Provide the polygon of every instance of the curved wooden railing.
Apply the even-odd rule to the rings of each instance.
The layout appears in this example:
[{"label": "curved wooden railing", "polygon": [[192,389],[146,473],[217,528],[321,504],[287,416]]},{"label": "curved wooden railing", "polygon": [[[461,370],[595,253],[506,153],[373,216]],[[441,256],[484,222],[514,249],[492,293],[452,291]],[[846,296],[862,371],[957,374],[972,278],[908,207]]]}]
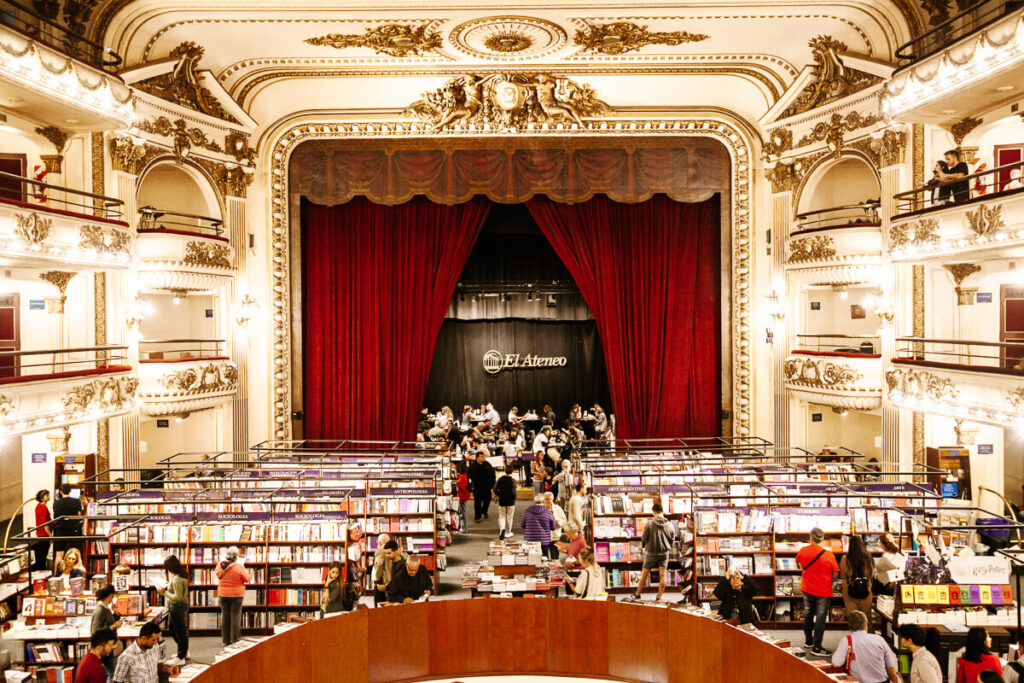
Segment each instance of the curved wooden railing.
[{"label": "curved wooden railing", "polygon": [[550,674],[663,683],[798,681],[802,683],[826,683],[832,679],[797,657],[730,625],[676,610],[611,602],[593,602],[562,599],[481,598],[449,600],[365,610],[313,622],[282,633],[214,665],[192,680],[196,683],[226,683],[331,681],[335,683],[386,683],[482,675]]}]

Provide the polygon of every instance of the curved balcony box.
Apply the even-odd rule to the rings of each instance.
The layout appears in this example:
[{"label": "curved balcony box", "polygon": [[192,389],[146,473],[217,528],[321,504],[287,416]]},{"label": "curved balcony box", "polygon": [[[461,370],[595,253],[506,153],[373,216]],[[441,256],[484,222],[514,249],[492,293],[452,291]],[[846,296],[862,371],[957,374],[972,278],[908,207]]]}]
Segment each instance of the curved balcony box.
[{"label": "curved balcony box", "polygon": [[1024,373],[996,367],[967,367],[941,363],[917,361],[897,358],[893,360],[891,368],[886,374],[886,397],[898,407],[1007,427],[1024,428]]},{"label": "curved balcony box", "polygon": [[0,199],[0,258],[33,267],[75,266],[76,268],[127,269],[132,259],[133,234],[126,222],[81,214],[19,201]]},{"label": "curved balcony box", "polygon": [[130,88],[117,76],[32,39],[8,26],[0,24],[0,78],[2,82],[6,108],[32,120],[64,128],[68,119],[76,120],[75,130],[103,131],[130,128],[135,120],[134,103]]},{"label": "curved balcony box", "polygon": [[7,435],[23,434],[112,417],[133,411],[137,404],[138,380],[131,375],[132,368],[124,365],[112,365],[91,369],[0,378],[0,433]]},{"label": "curved balcony box", "polygon": [[147,289],[209,290],[222,286],[227,278],[235,277],[234,250],[226,238],[202,234],[168,230],[138,232],[136,251],[139,261],[140,284]]},{"label": "curved balcony box", "polygon": [[792,235],[787,239],[785,268],[804,284],[846,285],[868,281],[875,281],[881,273],[882,259],[882,237],[880,228],[875,224],[861,226],[846,226],[806,231]]},{"label": "curved balcony box", "polygon": [[976,196],[960,204],[953,204],[900,214],[892,218],[889,236],[889,249],[893,260],[908,261],[920,261],[932,258],[943,260],[961,255],[976,257],[995,256],[1009,248],[1024,246],[1024,190],[1017,189],[999,193]]},{"label": "curved balcony box", "polygon": [[174,360],[140,360],[139,371],[139,395],[142,401],[142,411],[146,414],[155,417],[191,412],[215,407],[232,400],[238,385],[238,375],[236,365],[224,356],[215,358]]},{"label": "curved balcony box", "polygon": [[785,386],[795,397],[813,403],[857,410],[871,410],[880,407],[882,396],[882,364],[880,356],[874,355],[837,352],[794,350],[786,359],[783,366]]},{"label": "curved balcony box", "polygon": [[[887,116],[911,123],[931,123],[938,126],[946,126],[965,117],[976,116],[993,109],[1006,86],[1017,87],[1024,81],[1024,11],[1018,10],[975,31],[938,53],[925,57],[907,68],[898,70],[886,85],[882,95],[881,110]],[[1004,97],[1013,102],[1020,96],[1015,92],[1008,92]]]}]

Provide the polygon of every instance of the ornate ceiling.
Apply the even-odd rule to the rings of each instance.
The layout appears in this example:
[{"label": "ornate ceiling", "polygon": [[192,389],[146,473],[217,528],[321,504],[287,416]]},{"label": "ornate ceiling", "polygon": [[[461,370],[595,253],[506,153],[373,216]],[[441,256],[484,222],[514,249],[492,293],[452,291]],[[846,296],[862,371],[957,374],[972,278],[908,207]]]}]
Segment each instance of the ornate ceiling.
[{"label": "ornate ceiling", "polygon": [[163,0],[102,0],[90,17],[91,30],[104,33],[104,42],[122,55],[128,68],[167,59],[182,42],[190,41],[206,49],[200,65],[265,129],[283,118],[306,112],[349,112],[360,115],[393,114],[459,74],[558,74],[594,88],[600,98],[618,111],[724,110],[750,122],[759,120],[811,61],[810,39],[829,35],[856,55],[890,63],[896,48],[924,23],[898,0],[740,4],[710,1],[699,4],[661,3],[587,3],[568,0],[555,6],[538,1],[511,4],[455,2],[418,3],[394,0],[367,4],[314,0],[293,6],[267,0],[210,1],[186,0],[170,6]]}]

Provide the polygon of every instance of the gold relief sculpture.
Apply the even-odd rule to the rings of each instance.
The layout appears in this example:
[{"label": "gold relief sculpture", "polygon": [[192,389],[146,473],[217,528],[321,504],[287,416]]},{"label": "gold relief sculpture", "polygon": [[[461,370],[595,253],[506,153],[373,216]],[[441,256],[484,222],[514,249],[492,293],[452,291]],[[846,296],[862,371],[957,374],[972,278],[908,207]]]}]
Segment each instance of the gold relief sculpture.
[{"label": "gold relief sculpture", "polygon": [[256,158],[256,151],[249,146],[249,135],[240,131],[230,130],[226,135],[223,149],[226,153],[231,154],[234,158],[240,162],[247,162],[254,165]]},{"label": "gold relief sculpture", "polygon": [[812,50],[812,56],[815,63],[813,69],[814,81],[799,94],[796,99],[782,114],[782,118],[797,115],[880,83],[883,79],[845,66],[838,54],[848,49],[845,44],[825,34],[811,39],[808,44]]},{"label": "gold relief sculpture", "polygon": [[882,168],[903,163],[906,144],[906,132],[887,129],[881,138],[870,142],[870,147],[877,156],[875,160],[877,168]]},{"label": "gold relief sculpture", "polygon": [[982,119],[972,117],[968,116],[951,125],[949,129],[958,148],[961,146],[963,141],[969,133],[983,123]]},{"label": "gold relief sculpture", "polygon": [[15,237],[25,243],[32,246],[42,246],[52,234],[52,219],[43,218],[34,212],[27,214],[15,214],[16,225],[14,231]]},{"label": "gold relief sculpture", "polygon": [[[113,170],[129,173],[134,175],[138,173],[147,154],[147,146],[137,144],[128,136],[111,137],[110,148],[111,158]],[[97,134],[101,138],[103,134]]]},{"label": "gold relief sculpture", "polygon": [[104,379],[97,379],[91,382],[73,387],[61,395],[61,401],[67,413],[82,413],[95,410],[106,411],[127,408],[134,400],[139,381],[133,377],[112,377]]},{"label": "gold relief sculpture", "polygon": [[1002,205],[999,204],[987,206],[983,204],[973,211],[966,211],[965,216],[969,229],[979,236],[991,236],[1001,229],[1006,227],[1002,217]]},{"label": "gold relief sculpture", "polygon": [[533,124],[574,123],[580,127],[586,127],[582,118],[595,116],[609,111],[608,105],[597,98],[591,86],[578,84],[567,78],[543,74],[493,74],[488,76],[466,75],[452,78],[439,89],[424,93],[423,98],[410,105],[405,114],[430,123],[435,130],[451,129],[460,124],[464,127],[474,125],[502,130],[522,130]]},{"label": "gold relief sculpture", "polygon": [[832,361],[810,358],[789,358],[784,362],[783,371],[786,382],[812,388],[836,390],[845,389],[858,389],[857,385],[863,378],[863,374],[853,367]]},{"label": "gold relief sculpture", "polygon": [[890,246],[896,248],[904,248],[910,246],[919,246],[938,243],[940,239],[939,234],[939,225],[936,219],[925,218],[919,220],[893,225],[889,231]]},{"label": "gold relief sculpture", "polygon": [[767,159],[780,156],[783,153],[793,148],[793,134],[792,130],[785,128],[778,128],[769,132],[768,139],[763,143],[762,152],[763,158]]},{"label": "gold relief sculpture", "polygon": [[394,57],[420,56],[426,53],[437,50],[442,46],[442,38],[437,32],[428,30],[426,25],[416,26],[397,24],[385,24],[377,27],[367,28],[363,34],[346,34],[334,33],[306,39],[306,43],[318,46],[328,46],[338,49],[357,47],[364,47],[372,49],[378,53]]},{"label": "gold relief sculpture", "polygon": [[618,55],[637,50],[648,45],[658,45],[675,46],[691,42],[699,42],[709,38],[707,34],[690,33],[686,31],[656,32],[649,31],[646,25],[641,26],[631,22],[624,21],[605,24],[597,24],[586,22],[586,30],[577,30],[574,37],[575,43],[581,47],[583,52],[595,52],[610,55]]},{"label": "gold relief sculpture", "polygon": [[40,279],[54,286],[59,290],[62,297],[65,295],[69,282],[76,274],[75,272],[59,271],[47,271],[39,275]]},{"label": "gold relief sculpture", "polygon": [[189,265],[214,268],[228,268],[232,266],[230,258],[230,248],[224,244],[190,241],[186,243],[183,262]]},{"label": "gold relief sculpture", "polygon": [[898,394],[892,398],[908,397],[915,399],[926,399],[943,402],[949,402],[955,400],[959,394],[959,388],[947,378],[941,377],[931,372],[893,368],[886,373],[886,381],[890,395]]},{"label": "gold relief sculpture", "polygon": [[172,146],[176,161],[180,164],[194,146],[214,152],[220,152],[224,151],[216,141],[209,140],[204,132],[198,127],[189,128],[186,122],[182,118],[173,122],[162,116],[153,121],[144,121],[137,126],[142,131],[164,137],[173,137]]},{"label": "gold relief sculpture", "polygon": [[226,363],[216,364],[212,363],[192,368],[187,368],[170,372],[159,378],[158,382],[173,395],[189,395],[227,391],[235,389],[238,381],[237,367],[232,363]]},{"label": "gold relief sculpture", "polygon": [[980,271],[982,267],[973,263],[956,263],[952,264],[946,264],[942,266],[949,271],[953,278],[957,286],[961,285],[964,280],[971,275]]},{"label": "gold relief sculpture", "polygon": [[873,125],[880,120],[875,114],[861,115],[857,110],[849,113],[844,117],[837,113],[833,114],[828,122],[819,122],[809,133],[799,140],[796,146],[801,147],[820,141],[826,142],[836,158],[840,156],[843,148],[845,133]]},{"label": "gold relief sculpture", "polygon": [[67,141],[70,137],[70,134],[54,126],[49,126],[45,127],[39,127],[35,128],[35,132],[45,138],[53,144],[58,154],[62,153]]},{"label": "gold relief sculpture", "polygon": [[128,232],[111,227],[95,225],[83,225],[79,231],[79,248],[86,250],[93,250],[101,254],[120,255],[129,255],[131,238]]},{"label": "gold relief sculpture", "polygon": [[191,41],[181,43],[171,51],[169,57],[179,61],[170,73],[134,83],[135,88],[174,103],[232,123],[239,123],[236,119],[223,109],[222,105],[202,83],[198,70],[198,64],[205,51],[204,48]]},{"label": "gold relief sculpture", "polygon": [[790,255],[787,262],[791,263],[805,261],[815,261],[836,257],[837,251],[833,237],[825,235],[818,235],[795,239],[790,242]]},{"label": "gold relief sculpture", "polygon": [[504,32],[493,35],[487,38],[484,43],[485,47],[494,52],[507,53],[520,52],[529,49],[533,44],[533,40],[528,36],[512,32]]},{"label": "gold relief sculpture", "polygon": [[0,394],[0,417],[7,418],[14,414],[17,408],[16,399],[10,396],[4,394]]},{"label": "gold relief sculpture", "polygon": [[246,173],[244,169],[238,166],[230,167],[223,164],[215,164],[210,169],[213,177],[222,194],[226,196],[245,197],[247,188],[253,181],[254,175],[250,173]]},{"label": "gold relief sculpture", "polygon": [[1007,402],[1011,405],[1012,408],[1017,411],[1024,409],[1024,386],[1020,386],[1008,392],[1005,397]]}]

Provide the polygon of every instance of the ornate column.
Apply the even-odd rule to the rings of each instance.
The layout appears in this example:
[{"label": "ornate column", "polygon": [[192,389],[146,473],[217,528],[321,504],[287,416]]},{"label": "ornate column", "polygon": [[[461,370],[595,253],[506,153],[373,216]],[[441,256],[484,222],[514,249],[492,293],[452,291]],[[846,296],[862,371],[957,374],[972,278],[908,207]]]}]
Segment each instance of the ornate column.
[{"label": "ornate column", "polygon": [[247,338],[250,312],[244,308],[250,305],[247,271],[248,237],[245,209],[245,185],[239,188],[242,196],[226,196],[226,209],[225,224],[228,229],[228,235],[234,248],[234,264],[237,276],[231,280],[227,288],[226,327],[226,337],[231,358],[237,367],[238,387],[231,403],[231,449],[240,453],[249,449],[248,422],[248,396],[247,363],[248,347]]}]

